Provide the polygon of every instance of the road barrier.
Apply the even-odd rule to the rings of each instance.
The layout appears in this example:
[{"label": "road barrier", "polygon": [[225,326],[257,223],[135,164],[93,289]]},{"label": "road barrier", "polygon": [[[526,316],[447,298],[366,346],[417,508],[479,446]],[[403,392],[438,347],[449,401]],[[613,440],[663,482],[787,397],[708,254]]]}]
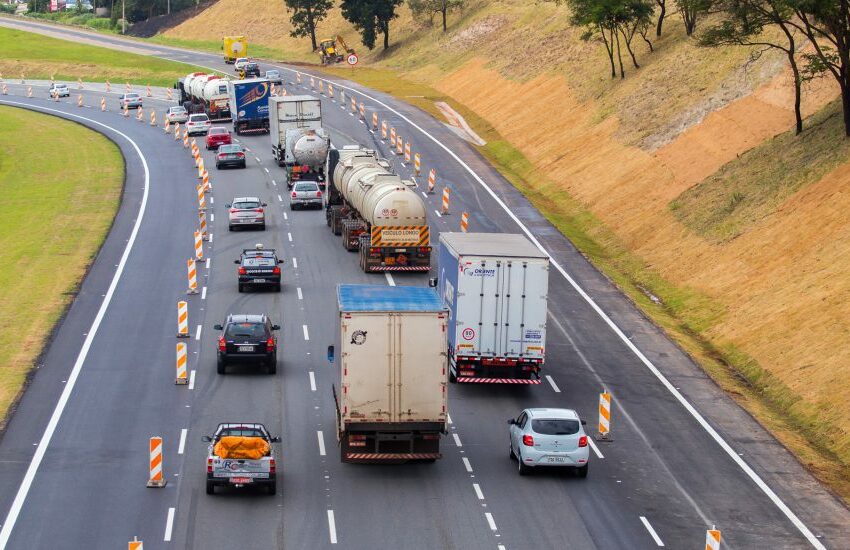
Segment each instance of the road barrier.
[{"label": "road barrier", "polygon": [[427,192],[430,194],[433,194],[436,183],[436,169],[430,169],[428,177],[428,188]]},{"label": "road barrier", "polygon": [[199,220],[199,229],[202,235],[202,239],[207,242],[208,238],[207,225],[206,216],[206,212],[202,210],[198,212]]},{"label": "road barrier", "polygon": [[401,135],[397,135],[396,148],[396,153],[399,155],[403,155],[404,143],[403,139]]},{"label": "road barrier", "polygon": [[468,212],[463,212],[461,216],[460,227],[461,231],[465,233],[468,231],[468,226],[469,216]]},{"label": "road barrier", "polygon": [[411,142],[407,141],[405,145],[404,150],[404,162],[406,163],[410,163],[412,155],[412,146]]},{"label": "road barrier", "polygon": [[196,263],[192,258],[187,261],[187,271],[188,285],[187,294],[193,295],[198,293],[197,276]]},{"label": "road barrier", "polygon": [[421,175],[421,157],[419,153],[414,154],[414,173],[417,177]]},{"label": "road barrier", "polygon": [[195,248],[195,255],[197,260],[203,260],[203,242],[202,237],[200,231],[195,230],[194,234]]},{"label": "road barrier", "polygon": [[198,201],[198,205],[199,203],[198,209],[202,211],[206,210],[206,206],[204,190],[203,186],[200,184],[197,185]]},{"label": "road barrier", "polygon": [[604,441],[611,441],[610,432],[611,402],[611,394],[606,391],[600,394],[599,403],[599,414],[598,433],[597,440]]},{"label": "road barrier", "polygon": [[178,121],[176,124],[175,122],[174,135],[174,140],[177,141],[180,139],[180,124]]},{"label": "road barrier", "polygon": [[128,544],[128,550],[143,550],[143,541],[139,541],[137,537],[134,536],[134,537],[133,541],[129,541]]},{"label": "road barrier", "polygon": [[102,98],[100,102],[101,111],[104,112],[107,110],[106,103],[106,99],[104,98]]},{"label": "road barrier", "polygon": [[187,302],[183,301],[179,301],[177,305],[178,313],[178,325],[177,338],[189,338],[188,319],[188,311]]},{"label": "road barrier", "polygon": [[148,97],[148,98],[152,97],[151,89],[150,85],[147,85],[146,88],[146,97]]},{"label": "road barrier", "polygon": [[387,122],[382,120],[381,125],[381,137],[382,141],[387,139]]},{"label": "road barrier", "polygon": [[106,92],[111,92],[111,85],[108,79],[107,79],[105,83],[105,86]]},{"label": "road barrier", "polygon": [[165,118],[164,131],[164,133],[168,134],[171,130],[170,121],[168,118]]},{"label": "road barrier", "polygon": [[391,151],[394,144],[395,146],[396,140],[397,132],[395,128],[392,128],[390,132],[390,139]]},{"label": "road barrier", "polygon": [[149,473],[149,479],[147,483],[147,487],[152,488],[161,488],[166,486],[167,482],[164,478],[163,474],[162,453],[162,437],[150,437],[149,450],[149,458],[150,462]]},{"label": "road barrier", "polygon": [[176,345],[176,373],[175,384],[180,385],[184,385],[188,384],[187,367],[187,344],[183,342],[178,342]]},{"label": "road barrier", "polygon": [[136,117],[137,121],[143,121],[144,115],[143,109],[140,106],[137,110],[137,115]]},{"label": "road barrier", "polygon": [[365,121],[366,117],[366,108],[365,103],[361,102],[359,106],[359,110],[360,118],[361,120]]},{"label": "road barrier", "polygon": [[449,214],[450,189],[449,187],[444,187],[443,191],[442,198],[441,214],[445,216]]},{"label": "road barrier", "polygon": [[83,98],[82,94],[78,94],[77,102],[77,106],[79,107],[83,107]]},{"label": "road barrier", "polygon": [[157,126],[156,114],[154,110],[152,108],[150,118],[150,125],[153,127]]},{"label": "road barrier", "polygon": [[330,98],[334,98],[334,87],[332,83],[329,83],[328,86],[328,94]]},{"label": "road barrier", "polygon": [[357,112],[357,102],[355,97],[351,97],[351,103],[350,101],[351,107],[351,112],[353,113]]},{"label": "road barrier", "polygon": [[706,535],[706,539],[705,550],[720,550],[721,544],[721,531],[713,527],[711,530],[707,530]]},{"label": "road barrier", "polygon": [[32,93],[32,88],[30,85],[27,89],[27,97],[30,98],[31,98],[33,94]]}]

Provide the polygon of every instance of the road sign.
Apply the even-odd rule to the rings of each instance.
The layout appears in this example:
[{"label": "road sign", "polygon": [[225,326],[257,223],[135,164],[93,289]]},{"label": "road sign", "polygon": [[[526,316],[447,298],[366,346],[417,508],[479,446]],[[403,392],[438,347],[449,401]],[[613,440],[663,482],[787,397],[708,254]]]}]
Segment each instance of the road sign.
[{"label": "road sign", "polygon": [[354,53],[352,53],[348,55],[347,59],[347,63],[352,66],[356,65],[357,64],[359,59],[357,55]]}]

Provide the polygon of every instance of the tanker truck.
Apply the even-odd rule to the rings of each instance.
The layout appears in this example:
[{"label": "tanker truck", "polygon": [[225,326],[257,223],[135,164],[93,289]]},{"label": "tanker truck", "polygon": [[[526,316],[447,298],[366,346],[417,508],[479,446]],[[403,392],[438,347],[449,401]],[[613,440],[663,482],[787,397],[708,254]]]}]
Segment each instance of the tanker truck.
[{"label": "tanker truck", "polygon": [[269,97],[269,108],[270,132],[273,154],[278,164],[287,170],[287,184],[291,189],[293,182],[300,179],[315,180],[324,190],[325,184],[325,164],[330,145],[329,135],[322,126],[321,100],[307,95]]},{"label": "tanker truck", "polygon": [[328,176],[329,185],[325,195],[327,224],[335,235],[342,235],[343,247],[350,251],[359,251],[359,266],[366,272],[429,272],[431,257],[430,233],[426,215],[427,209],[413,182],[403,180],[392,171],[388,162],[378,157],[375,151],[355,145],[329,151],[325,172]]}]

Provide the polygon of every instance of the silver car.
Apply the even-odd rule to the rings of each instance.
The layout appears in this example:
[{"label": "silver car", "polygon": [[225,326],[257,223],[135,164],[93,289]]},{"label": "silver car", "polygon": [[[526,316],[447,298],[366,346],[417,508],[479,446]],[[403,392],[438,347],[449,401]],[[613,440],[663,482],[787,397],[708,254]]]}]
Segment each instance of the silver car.
[{"label": "silver car", "polygon": [[259,198],[255,197],[236,197],[231,204],[225,205],[229,210],[229,230],[233,231],[237,227],[260,227],[263,231],[265,228],[265,219],[264,208],[267,204],[261,202]]},{"label": "silver car", "polygon": [[311,181],[298,181],[293,185],[290,197],[290,210],[306,207],[322,208],[323,202],[322,193],[317,182]]},{"label": "silver car", "polygon": [[188,135],[203,134],[205,135],[211,127],[211,122],[209,118],[206,114],[190,114],[186,124],[186,128]]},{"label": "silver car", "polygon": [[533,408],[522,411],[518,417],[508,421],[510,428],[510,457],[518,462],[519,475],[527,475],[531,468],[542,466],[565,467],[572,468],[579,477],[586,477],[588,472],[589,448],[588,438],[583,427],[585,423],[573,409]]},{"label": "silver car", "polygon": [[166,118],[171,124],[178,123],[184,123],[188,121],[189,115],[187,111],[184,107],[180,106],[175,106],[169,108],[166,114]]}]

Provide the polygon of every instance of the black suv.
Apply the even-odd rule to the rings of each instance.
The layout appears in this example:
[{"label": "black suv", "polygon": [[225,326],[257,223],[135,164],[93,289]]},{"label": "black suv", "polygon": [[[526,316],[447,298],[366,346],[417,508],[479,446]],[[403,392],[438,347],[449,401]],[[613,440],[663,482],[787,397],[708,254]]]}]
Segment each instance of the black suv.
[{"label": "black suv", "polygon": [[278,264],[283,264],[284,260],[278,259],[275,249],[266,249],[259,243],[254,249],[243,249],[240,259],[234,261],[238,266],[238,292],[244,292],[247,285],[271,285],[274,290],[279,292],[281,288],[281,270]]},{"label": "black suv", "polygon": [[257,364],[264,366],[269,374],[276,374],[277,337],[273,333],[281,328],[277,325],[273,325],[267,315],[234,314],[228,316],[224,326],[215,324],[214,329],[223,331],[218,339],[217,368],[218,374],[225,374],[226,367],[230,364],[242,363]]}]

